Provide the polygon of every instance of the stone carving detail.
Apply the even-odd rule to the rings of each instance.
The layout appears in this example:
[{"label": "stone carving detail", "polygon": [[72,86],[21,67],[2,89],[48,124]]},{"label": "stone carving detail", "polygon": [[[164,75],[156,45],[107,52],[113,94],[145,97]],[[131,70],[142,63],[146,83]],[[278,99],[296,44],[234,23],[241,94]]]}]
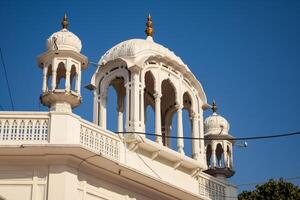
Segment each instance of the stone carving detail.
[{"label": "stone carving detail", "polygon": [[224,186],[213,181],[203,177],[199,177],[198,181],[199,183],[199,194],[203,196],[208,197],[213,200],[225,200],[225,186]]},{"label": "stone carving detail", "polygon": [[0,141],[47,141],[48,137],[48,119],[0,119]]},{"label": "stone carving detail", "polygon": [[179,64],[184,66],[187,67],[180,58],[167,48],[157,43],[148,40],[140,39],[132,39],[120,43],[113,47],[105,53],[102,57],[100,61],[101,64],[103,60],[104,61],[106,62],[122,57],[133,57],[137,56],[142,52],[147,52],[151,53],[160,54],[163,56],[167,57],[172,60],[173,60]]},{"label": "stone carving detail", "polygon": [[80,39],[74,34],[66,29],[63,29],[59,31],[55,33],[54,33],[48,38],[47,43],[47,49],[50,50],[72,50],[80,53],[82,46]]},{"label": "stone carving detail", "polygon": [[115,160],[119,160],[120,155],[119,145],[119,141],[111,137],[107,136],[99,131],[99,132],[84,125],[81,125],[80,134],[80,144],[89,149],[102,156],[104,156]]}]

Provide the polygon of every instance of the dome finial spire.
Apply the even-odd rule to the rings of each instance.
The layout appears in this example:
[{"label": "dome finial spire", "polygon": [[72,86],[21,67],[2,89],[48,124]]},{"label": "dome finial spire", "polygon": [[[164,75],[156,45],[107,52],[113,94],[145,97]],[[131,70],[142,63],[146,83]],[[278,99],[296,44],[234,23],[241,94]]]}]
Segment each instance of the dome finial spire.
[{"label": "dome finial spire", "polygon": [[146,35],[152,37],[153,35],[153,31],[154,33],[153,29],[153,25],[151,15],[149,14],[147,18],[146,26],[146,30],[145,31]]},{"label": "dome finial spire", "polygon": [[215,100],[213,99],[212,107],[211,108],[214,114],[215,112],[216,114],[217,108],[217,106]]},{"label": "dome finial spire", "polygon": [[63,29],[67,29],[68,27],[68,23],[69,25],[67,14],[65,13],[62,23],[61,23],[63,27]]}]

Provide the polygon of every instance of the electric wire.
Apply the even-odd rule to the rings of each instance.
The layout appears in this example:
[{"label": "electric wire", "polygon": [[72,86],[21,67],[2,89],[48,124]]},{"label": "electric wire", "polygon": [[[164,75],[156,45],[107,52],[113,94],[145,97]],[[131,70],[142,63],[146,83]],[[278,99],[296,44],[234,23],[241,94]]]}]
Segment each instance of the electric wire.
[{"label": "electric wire", "polygon": [[5,64],[4,59],[2,52],[2,50],[0,47],[0,53],[2,64],[4,71],[6,81],[8,89],[10,100],[12,108],[13,112],[14,110],[14,104],[12,96],[10,87],[8,79],[8,77]]},{"label": "electric wire", "polygon": [[178,136],[173,136],[161,135],[153,133],[141,132],[135,132],[131,131],[133,132],[114,132],[120,134],[133,134],[144,135],[162,137],[174,139],[180,139],[199,140],[205,140],[209,141],[214,140],[228,140],[232,141],[245,140],[252,140],[269,139],[274,138],[287,137],[291,136],[300,135],[300,131],[287,133],[282,134],[268,135],[258,136],[240,137],[233,138],[223,137],[216,137],[206,138],[196,137]]}]

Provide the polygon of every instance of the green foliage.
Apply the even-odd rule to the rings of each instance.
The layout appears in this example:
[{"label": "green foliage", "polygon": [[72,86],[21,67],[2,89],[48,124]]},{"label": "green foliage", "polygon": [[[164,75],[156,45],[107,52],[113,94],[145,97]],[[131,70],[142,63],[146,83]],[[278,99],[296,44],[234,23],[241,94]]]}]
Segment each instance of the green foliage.
[{"label": "green foliage", "polygon": [[238,195],[238,200],[300,200],[300,188],[297,186],[289,182],[284,181],[282,178],[277,181],[272,179],[265,183],[260,185],[256,185],[256,189],[252,191],[244,191]]}]

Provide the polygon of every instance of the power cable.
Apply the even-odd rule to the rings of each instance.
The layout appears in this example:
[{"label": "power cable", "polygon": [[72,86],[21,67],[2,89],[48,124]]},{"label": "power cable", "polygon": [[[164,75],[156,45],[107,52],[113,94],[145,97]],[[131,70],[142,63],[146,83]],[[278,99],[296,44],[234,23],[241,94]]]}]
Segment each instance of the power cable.
[{"label": "power cable", "polygon": [[14,103],[12,97],[11,91],[8,79],[6,68],[2,52],[1,47],[0,49],[0,53],[2,64],[4,71],[7,85],[9,93],[11,105],[12,107],[13,112],[14,110]]},{"label": "power cable", "polygon": [[231,138],[225,137],[219,137],[203,138],[193,137],[179,136],[181,137],[175,136],[165,136],[152,133],[142,132],[114,132],[117,133],[130,134],[134,134],[145,135],[162,137],[174,139],[181,139],[200,140],[209,140],[207,141],[216,140],[228,140],[232,141],[243,140],[252,140],[267,139],[283,137],[287,137],[291,136],[300,135],[300,131],[296,131],[298,132],[284,133],[286,134],[268,135],[260,136],[242,137]]}]

